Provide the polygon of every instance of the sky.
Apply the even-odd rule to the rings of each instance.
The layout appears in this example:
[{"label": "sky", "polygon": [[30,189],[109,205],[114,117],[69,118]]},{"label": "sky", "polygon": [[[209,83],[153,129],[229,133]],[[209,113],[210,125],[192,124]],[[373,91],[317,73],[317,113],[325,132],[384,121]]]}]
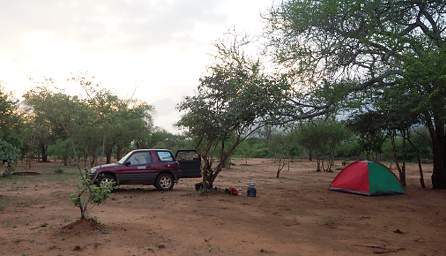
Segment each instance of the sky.
[{"label": "sky", "polygon": [[260,16],[273,5],[273,0],[99,0],[92,1],[83,0],[0,0],[0,79],[3,87],[18,98],[45,77],[53,77],[56,85],[68,94],[81,94],[81,87],[73,83],[65,82],[70,75],[87,72],[105,87],[124,98],[134,98],[145,101],[155,107],[154,124],[171,132],[178,132],[174,126],[180,115],[175,107],[185,95],[193,95],[199,79],[206,71],[206,67],[210,64],[213,51],[213,43],[229,30],[234,29],[239,33],[247,33],[253,37],[261,35],[264,24]]}]

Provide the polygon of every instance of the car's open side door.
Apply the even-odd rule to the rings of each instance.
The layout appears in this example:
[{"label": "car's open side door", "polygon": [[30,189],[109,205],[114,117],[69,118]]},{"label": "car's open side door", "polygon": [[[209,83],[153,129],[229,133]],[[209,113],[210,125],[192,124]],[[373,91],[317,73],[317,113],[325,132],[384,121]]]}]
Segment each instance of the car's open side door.
[{"label": "car's open side door", "polygon": [[178,162],[179,162],[179,166],[182,171],[181,178],[196,178],[201,177],[201,169],[200,171],[201,163],[201,158],[199,154],[194,150],[178,150],[176,153],[175,157]]}]

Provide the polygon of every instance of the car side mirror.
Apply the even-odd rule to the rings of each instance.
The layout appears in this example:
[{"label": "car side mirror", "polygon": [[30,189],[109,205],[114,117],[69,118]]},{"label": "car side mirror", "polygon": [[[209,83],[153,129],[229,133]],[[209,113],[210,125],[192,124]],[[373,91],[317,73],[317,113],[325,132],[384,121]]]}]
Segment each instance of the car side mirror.
[{"label": "car side mirror", "polygon": [[127,161],[123,164],[126,166],[130,166],[131,163],[128,161]]}]

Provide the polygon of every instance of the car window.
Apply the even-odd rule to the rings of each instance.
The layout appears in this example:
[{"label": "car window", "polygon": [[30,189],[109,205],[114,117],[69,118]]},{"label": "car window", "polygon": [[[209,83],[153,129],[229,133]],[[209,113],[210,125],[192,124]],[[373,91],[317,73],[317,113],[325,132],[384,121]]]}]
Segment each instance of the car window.
[{"label": "car window", "polygon": [[161,161],[163,162],[174,161],[174,159],[171,153],[172,152],[164,151],[157,151],[158,156],[160,160]]},{"label": "car window", "polygon": [[124,164],[126,160],[132,153],[133,152],[130,152],[128,153],[118,161],[118,163],[123,164]]},{"label": "car window", "polygon": [[130,165],[146,165],[151,163],[151,158],[149,152],[135,152],[137,153],[133,153],[127,161],[128,162],[130,162]]},{"label": "car window", "polygon": [[176,160],[179,161],[190,161],[199,160],[200,158],[197,152],[195,151],[179,151],[176,156]]}]

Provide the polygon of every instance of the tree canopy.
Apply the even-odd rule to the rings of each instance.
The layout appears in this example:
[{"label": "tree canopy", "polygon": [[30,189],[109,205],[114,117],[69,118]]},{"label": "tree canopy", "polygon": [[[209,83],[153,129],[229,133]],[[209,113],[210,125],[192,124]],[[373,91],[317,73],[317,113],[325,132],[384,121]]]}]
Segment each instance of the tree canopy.
[{"label": "tree canopy", "polygon": [[446,136],[445,132],[446,98],[445,63],[446,41],[446,3],[442,1],[368,1],[292,0],[283,2],[278,6],[273,8],[267,17],[269,46],[273,53],[277,62],[287,68],[294,77],[300,77],[303,81],[316,88],[320,87],[321,81],[337,86],[341,84],[348,84],[347,90],[340,90],[345,94],[340,98],[359,103],[359,108],[366,109],[375,106],[382,95],[383,89],[388,92],[396,90],[398,94],[409,98],[417,104],[412,108],[405,108],[405,111],[414,112],[430,132],[434,159],[434,169],[432,180],[434,188],[446,188]]},{"label": "tree canopy", "polygon": [[[208,74],[201,78],[197,94],[191,97],[187,97],[179,104],[178,109],[184,113],[177,125],[186,129],[189,135],[197,137],[200,150],[206,164],[203,175],[205,182],[211,185],[221,170],[222,166],[239,144],[253,133],[270,122],[274,116],[272,115],[280,104],[283,91],[287,89],[287,84],[269,77],[263,72],[261,63],[257,60],[250,59],[242,50],[247,41],[236,38],[229,42],[221,42],[216,45],[215,63],[209,67]],[[211,153],[213,149],[218,149],[218,164],[212,168],[213,161]]]}]

